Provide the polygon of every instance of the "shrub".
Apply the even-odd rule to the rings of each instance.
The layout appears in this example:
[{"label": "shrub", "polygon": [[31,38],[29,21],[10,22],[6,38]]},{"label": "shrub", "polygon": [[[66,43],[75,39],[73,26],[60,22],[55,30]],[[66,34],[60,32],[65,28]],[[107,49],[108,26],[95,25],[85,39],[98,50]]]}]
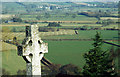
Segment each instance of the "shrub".
[{"label": "shrub", "polygon": [[11,20],[14,22],[22,22],[22,19],[18,17],[13,17]]},{"label": "shrub", "polygon": [[60,70],[60,74],[73,75],[80,75],[81,73],[81,69],[78,67],[72,64],[68,64],[63,66],[58,70]]},{"label": "shrub", "polygon": [[50,22],[48,25],[48,27],[59,27],[62,26],[58,23],[54,22]]}]

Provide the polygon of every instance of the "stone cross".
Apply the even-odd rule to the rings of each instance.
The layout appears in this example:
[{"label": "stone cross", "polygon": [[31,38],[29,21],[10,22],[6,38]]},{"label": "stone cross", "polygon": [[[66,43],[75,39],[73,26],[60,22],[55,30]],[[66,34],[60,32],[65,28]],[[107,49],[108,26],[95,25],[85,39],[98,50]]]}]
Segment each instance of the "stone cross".
[{"label": "stone cross", "polygon": [[39,76],[37,75],[41,76],[41,63],[40,59],[41,61],[44,55],[44,53],[48,53],[48,44],[43,42],[39,36],[38,27],[37,25],[32,25],[30,26],[26,26],[26,37],[23,41],[21,46],[20,44],[17,48],[18,48],[18,54],[19,56],[23,56],[24,60],[25,60],[27,64],[26,68],[27,66],[27,75],[31,76],[35,76],[35,75]]}]

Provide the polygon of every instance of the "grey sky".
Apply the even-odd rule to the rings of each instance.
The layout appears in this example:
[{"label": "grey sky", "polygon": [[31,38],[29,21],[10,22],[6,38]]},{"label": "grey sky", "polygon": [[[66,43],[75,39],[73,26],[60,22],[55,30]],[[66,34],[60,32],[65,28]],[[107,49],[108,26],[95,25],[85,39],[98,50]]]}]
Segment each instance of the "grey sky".
[{"label": "grey sky", "polygon": [[74,2],[91,2],[95,1],[102,2],[111,2],[116,1],[114,2],[118,1],[116,2],[120,1],[120,0],[0,0],[3,2],[19,2],[17,1],[26,2],[65,2],[69,1]]}]

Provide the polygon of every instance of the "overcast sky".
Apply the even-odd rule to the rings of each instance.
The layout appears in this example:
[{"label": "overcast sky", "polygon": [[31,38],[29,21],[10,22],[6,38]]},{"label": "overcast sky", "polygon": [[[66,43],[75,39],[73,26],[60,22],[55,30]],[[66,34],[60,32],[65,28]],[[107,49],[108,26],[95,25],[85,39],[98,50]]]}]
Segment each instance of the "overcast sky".
[{"label": "overcast sky", "polygon": [[91,2],[95,1],[102,2],[111,2],[116,1],[114,2],[118,1],[116,2],[120,1],[120,0],[0,0],[3,2],[19,2],[17,1],[26,2],[69,2],[67,1],[76,2]]}]

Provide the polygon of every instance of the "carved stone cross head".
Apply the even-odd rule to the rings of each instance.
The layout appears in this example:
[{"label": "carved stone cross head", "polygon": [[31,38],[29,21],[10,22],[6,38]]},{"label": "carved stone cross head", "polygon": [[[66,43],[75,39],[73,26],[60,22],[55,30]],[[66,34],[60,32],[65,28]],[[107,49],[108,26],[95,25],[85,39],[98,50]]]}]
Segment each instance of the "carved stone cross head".
[{"label": "carved stone cross head", "polygon": [[20,56],[26,56],[26,57],[29,62],[34,61],[32,59],[36,58],[35,57],[40,59],[38,60],[41,60],[44,54],[44,53],[48,53],[48,44],[43,42],[39,36],[38,27],[37,25],[30,25],[32,26],[27,26],[26,29],[26,37],[23,42],[22,44],[24,44],[22,46],[18,46],[18,52]]}]

